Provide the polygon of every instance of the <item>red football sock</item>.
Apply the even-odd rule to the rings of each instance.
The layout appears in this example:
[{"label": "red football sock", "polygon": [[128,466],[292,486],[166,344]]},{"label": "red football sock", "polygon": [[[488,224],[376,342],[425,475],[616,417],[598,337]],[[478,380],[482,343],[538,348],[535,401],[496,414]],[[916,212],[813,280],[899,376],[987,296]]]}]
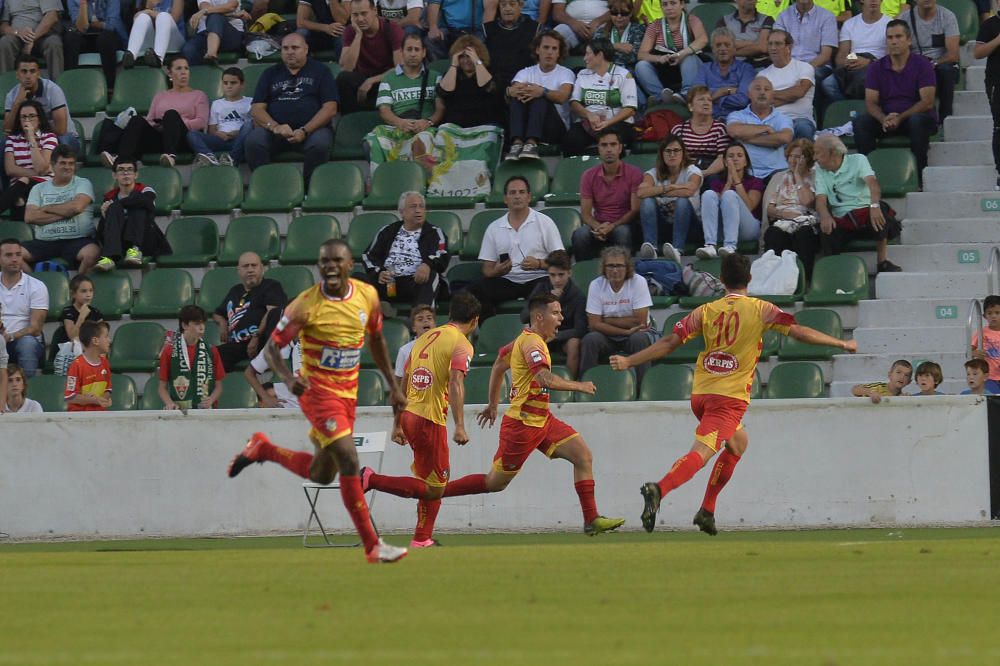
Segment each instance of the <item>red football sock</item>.
[{"label": "red football sock", "polygon": [[661,498],[666,496],[669,492],[685,483],[693,477],[701,468],[704,464],[703,460],[697,452],[691,451],[680,458],[675,462],[670,471],[659,483]]},{"label": "red football sock", "polygon": [[418,516],[417,523],[414,535],[414,540],[420,542],[431,539],[436,518],[440,508],[441,503],[440,499],[430,500],[425,500],[421,499],[418,503],[417,516]]},{"label": "red football sock", "polygon": [[589,524],[599,515],[597,510],[594,492],[595,482],[592,480],[583,480],[575,483],[575,488],[578,495],[583,514],[585,524]]},{"label": "red football sock", "polygon": [[361,480],[359,476],[345,476],[341,475],[340,487],[342,500],[350,516],[363,543],[366,553],[378,544],[378,538],[370,519],[369,510],[362,491]]},{"label": "red football sock", "polygon": [[300,451],[295,451],[278,446],[272,445],[269,446],[265,445],[262,449],[262,457],[266,460],[279,464],[294,473],[306,479],[310,479],[310,468],[315,455]]},{"label": "red football sock", "polygon": [[443,496],[448,497],[487,493],[485,474],[472,474],[448,483]]},{"label": "red football sock", "polygon": [[369,479],[369,489],[378,490],[401,497],[408,498],[420,498],[426,493],[426,485],[424,481],[411,477],[395,477],[373,473]]},{"label": "red football sock", "polygon": [[717,497],[732,476],[735,468],[741,458],[733,453],[727,448],[722,453],[717,460],[711,472],[702,506],[703,509],[714,514]]}]

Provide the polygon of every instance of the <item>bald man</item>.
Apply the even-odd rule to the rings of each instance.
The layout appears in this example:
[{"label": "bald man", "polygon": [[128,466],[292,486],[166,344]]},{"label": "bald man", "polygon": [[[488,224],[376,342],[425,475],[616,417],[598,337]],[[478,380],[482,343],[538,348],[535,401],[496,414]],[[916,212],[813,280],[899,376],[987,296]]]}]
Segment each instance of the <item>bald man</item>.
[{"label": "bald man", "polygon": [[280,283],[263,277],[265,268],[261,259],[256,253],[246,252],[240,256],[237,269],[240,283],[231,288],[212,316],[220,328],[219,352],[226,372],[232,372],[240,362],[254,358],[277,321],[277,316],[268,317],[273,309],[276,316],[284,309],[288,299]]},{"label": "bald man", "polygon": [[744,109],[730,113],[726,120],[728,134],[733,139],[745,145],[750,159],[753,176],[767,180],[774,172],[788,168],[784,153],[784,146],[792,141],[794,131],[792,119],[774,108],[774,88],[770,80],[763,76],[758,76],[751,81],[749,89],[750,104]]},{"label": "bald man", "polygon": [[329,68],[309,56],[309,51],[305,38],[297,33],[290,33],[281,42],[281,62],[263,71],[254,93],[251,114],[256,126],[248,135],[245,144],[246,160],[252,170],[271,161],[272,155],[279,152],[296,151],[303,153],[305,183],[307,187],[313,170],[328,160],[333,137],[331,123],[338,111],[339,96],[336,82]]}]

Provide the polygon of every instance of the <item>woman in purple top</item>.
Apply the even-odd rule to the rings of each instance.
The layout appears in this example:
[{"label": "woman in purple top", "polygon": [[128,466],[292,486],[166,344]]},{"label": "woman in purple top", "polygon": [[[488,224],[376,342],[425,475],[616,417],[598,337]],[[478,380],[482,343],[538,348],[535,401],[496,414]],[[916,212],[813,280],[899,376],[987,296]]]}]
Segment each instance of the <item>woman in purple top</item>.
[{"label": "woman in purple top", "polygon": [[[711,178],[708,183],[709,189],[702,194],[701,207],[705,246],[696,251],[697,257],[705,259],[735,253],[737,242],[757,239],[760,231],[760,210],[764,187],[764,181],[751,175],[751,165],[749,156],[743,144],[735,143],[726,149],[724,157],[725,167],[722,173]],[[717,250],[720,228],[723,242]]]}]

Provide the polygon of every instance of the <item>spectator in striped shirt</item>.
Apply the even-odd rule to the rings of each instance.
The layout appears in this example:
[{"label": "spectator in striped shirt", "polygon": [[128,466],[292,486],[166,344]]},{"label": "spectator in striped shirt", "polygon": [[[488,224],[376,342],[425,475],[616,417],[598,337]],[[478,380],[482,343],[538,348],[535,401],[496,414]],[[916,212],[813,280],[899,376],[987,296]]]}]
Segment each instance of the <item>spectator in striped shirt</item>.
[{"label": "spectator in striped shirt", "polygon": [[687,96],[688,107],[692,114],[691,118],[672,128],[671,133],[681,138],[694,165],[698,167],[705,178],[722,172],[724,168],[723,154],[731,142],[724,122],[713,118],[713,104],[712,95],[707,86],[697,85],[690,89]]},{"label": "spectator in striped shirt", "polygon": [[52,177],[51,156],[58,143],[56,135],[50,131],[48,120],[41,103],[35,100],[24,101],[17,109],[13,132],[6,137],[4,163],[5,171],[10,180],[10,186],[0,194],[0,211],[10,210],[11,219],[24,220],[24,207],[29,193],[33,186]]}]

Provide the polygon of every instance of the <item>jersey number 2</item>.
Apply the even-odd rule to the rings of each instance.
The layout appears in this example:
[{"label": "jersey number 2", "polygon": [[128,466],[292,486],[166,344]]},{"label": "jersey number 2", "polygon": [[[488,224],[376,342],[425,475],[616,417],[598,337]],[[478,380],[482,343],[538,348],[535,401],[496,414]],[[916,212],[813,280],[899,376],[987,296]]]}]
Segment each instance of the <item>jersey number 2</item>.
[{"label": "jersey number 2", "polygon": [[441,333],[440,331],[436,331],[428,336],[428,341],[423,345],[417,359],[425,359],[429,358],[429,354],[427,353],[427,349],[434,343]]},{"label": "jersey number 2", "polygon": [[717,334],[714,343],[715,346],[719,346],[724,337],[726,345],[730,346],[736,341],[740,324],[738,312],[723,312],[712,322],[717,331]]}]

